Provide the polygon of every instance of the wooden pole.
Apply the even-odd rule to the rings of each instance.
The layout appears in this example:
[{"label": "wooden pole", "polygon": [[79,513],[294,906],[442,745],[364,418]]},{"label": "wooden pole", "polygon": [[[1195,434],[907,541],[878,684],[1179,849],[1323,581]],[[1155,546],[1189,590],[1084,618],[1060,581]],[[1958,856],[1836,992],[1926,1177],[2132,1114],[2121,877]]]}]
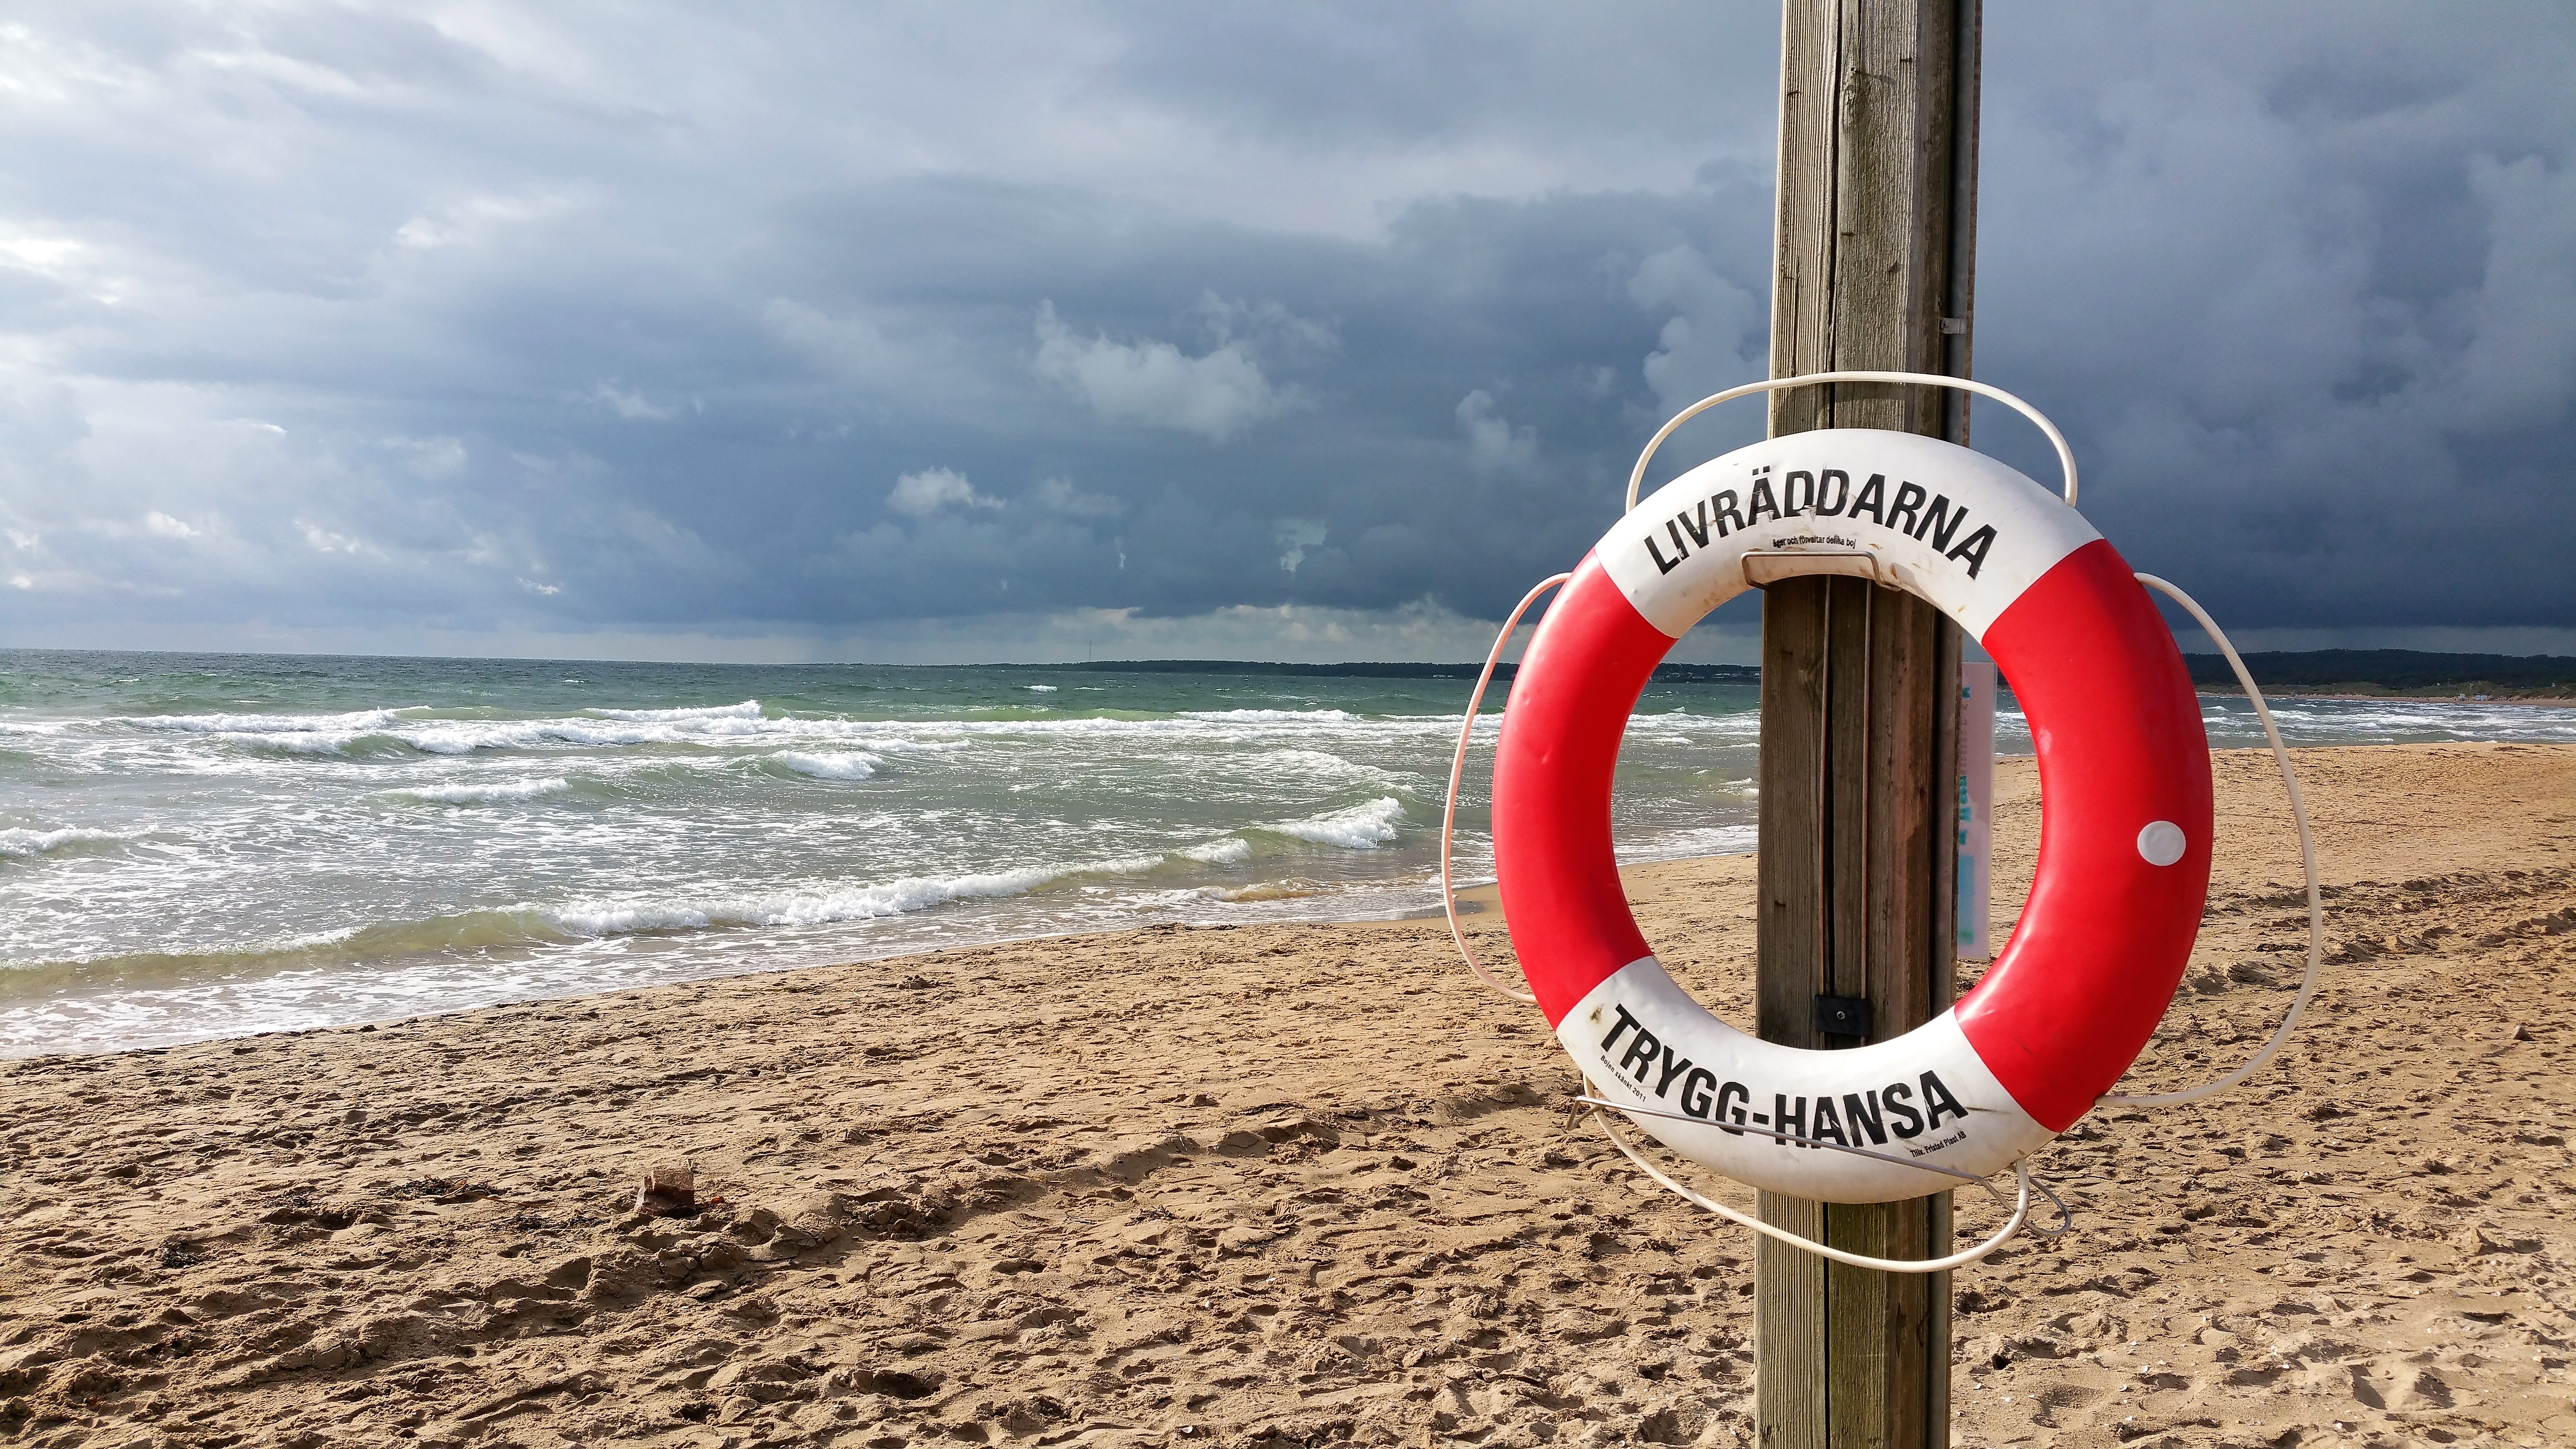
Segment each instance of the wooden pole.
[{"label": "wooden pole", "polygon": [[[1772,585],[1764,597],[1757,1015],[1763,1039],[1808,1048],[1850,1047],[1899,1035],[1948,1006],[1954,973],[1952,812],[1958,631],[1923,601],[1858,579],[1810,577]],[[1840,369],[1888,369],[1968,375],[1980,0],[1785,0],[1772,376]],[[1763,1449],[1901,1449],[1948,1445],[1948,1275],[1894,1275],[1842,1267],[1764,1239],[1757,1253],[1757,1416]],[[1964,394],[1915,386],[1835,385],[1772,394],[1772,435],[1833,426],[1881,427],[1966,441]],[[1762,1193],[1765,1219],[1841,1247],[1877,1256],[1922,1257],[1949,1251],[1949,1195],[1883,1205],[1829,1205]],[[1867,1036],[1821,1031],[1825,997],[1866,1001]]]}]

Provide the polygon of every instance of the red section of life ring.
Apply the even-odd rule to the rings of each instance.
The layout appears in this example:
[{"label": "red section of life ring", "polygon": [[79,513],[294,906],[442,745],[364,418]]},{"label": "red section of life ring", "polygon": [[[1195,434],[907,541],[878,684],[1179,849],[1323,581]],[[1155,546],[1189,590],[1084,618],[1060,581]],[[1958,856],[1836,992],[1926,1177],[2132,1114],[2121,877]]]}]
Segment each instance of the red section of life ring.
[{"label": "red section of life ring", "polygon": [[[2010,681],[2032,727],[2042,785],[2043,835],[2032,892],[2012,937],[1983,981],[1952,1010],[1974,1051],[2019,1106],[2049,1131],[2063,1131],[2120,1077],[2156,1027],[2185,967],[2205,897],[2214,817],[2207,751],[2197,700],[2171,635],[2116,550],[2098,538],[2067,553],[1999,611],[1980,641]],[[1595,555],[1587,556],[1534,635],[1510,692],[1495,766],[1493,807],[1496,871],[1510,930],[1532,991],[1553,1027],[1609,977],[1650,954],[1617,878],[1609,807],[1618,746],[1643,687],[1676,638],[1646,620]]]},{"label": "red section of life ring", "polygon": [[[2215,812],[2207,744],[2197,699],[2175,643],[2129,567],[2107,541],[2097,540],[2065,558],[2002,613],[1982,641],[2023,708],[2033,734],[2041,783],[2042,835],[2031,893],[2010,940],[1955,1012],[1972,1045],[2006,1090],[2041,1124],[2063,1132],[2118,1080],[2152,1034],[2181,979],[2205,904]],[[2142,821],[2180,826],[2184,853],[2169,863],[2151,862],[2141,850]]]},{"label": "red section of life ring", "polygon": [[1630,911],[1616,870],[1610,801],[1618,751],[1631,713],[1654,669],[1677,641],[1643,619],[1593,555],[1586,555],[1539,625],[1512,680],[1494,767],[1493,802],[1495,866],[1511,935],[1530,989],[1552,1028],[1595,986],[1650,950]]}]

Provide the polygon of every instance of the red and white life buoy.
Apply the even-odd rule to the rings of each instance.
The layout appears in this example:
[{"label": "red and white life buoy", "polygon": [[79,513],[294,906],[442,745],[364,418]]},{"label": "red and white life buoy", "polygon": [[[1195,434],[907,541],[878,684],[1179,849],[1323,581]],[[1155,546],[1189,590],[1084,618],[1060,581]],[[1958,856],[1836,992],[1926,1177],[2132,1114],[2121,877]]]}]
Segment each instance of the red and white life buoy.
[{"label": "red and white life buoy", "polygon": [[[1684,1155],[1759,1188],[1830,1202],[1884,1202],[1948,1189],[1957,1179],[1909,1163],[1985,1176],[2008,1167],[2073,1123],[2122,1075],[2155,1028],[2179,983],[2204,906],[2214,820],[2209,755],[2198,703],[2175,643],[2130,568],[2071,505],[1996,460],[1936,439],[1876,430],[1832,428],[1759,442],[1692,469],[1628,513],[1586,556],[1532,638],[1508,697],[1492,791],[1496,871],[1507,923],[1532,993],[1599,1096],[1649,1109],[1652,1134]],[[1953,618],[1995,658],[2030,722],[2042,784],[2043,830],[2033,889],[2010,941],[1979,985],[1940,1017],[1892,1040],[1841,1051],[1805,1051],[1763,1042],[1721,1022],[1690,998],[1656,960],[1630,913],[1613,858],[1610,799],[1619,741],[1652,670],[1703,615],[1751,586],[1817,573],[1857,575],[1919,595]],[[1876,1154],[1813,1150],[1756,1132],[1784,1132]]]}]

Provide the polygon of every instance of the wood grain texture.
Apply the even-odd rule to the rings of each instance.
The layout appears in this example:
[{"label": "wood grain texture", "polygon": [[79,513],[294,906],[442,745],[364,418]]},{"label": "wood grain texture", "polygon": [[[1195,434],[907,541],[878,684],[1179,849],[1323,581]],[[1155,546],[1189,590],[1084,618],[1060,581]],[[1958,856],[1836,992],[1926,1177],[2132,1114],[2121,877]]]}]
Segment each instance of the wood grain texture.
[{"label": "wood grain texture", "polygon": [[1761,965],[1757,982],[1756,1033],[1764,1039],[1808,1048],[1822,1044],[1813,1034],[1813,997],[1823,973],[1825,889],[1823,811],[1826,686],[1824,639],[1829,578],[1784,580],[1765,591],[1758,760],[1757,823],[1761,846],[1756,864],[1762,903],[1757,925]]},{"label": "wood grain texture", "polygon": [[[1826,1260],[1763,1236],[1756,1245],[1756,1421],[1761,1449],[1824,1449],[1829,1421],[1829,1384],[1824,1372],[1829,1308]],[[1757,1194],[1761,1218],[1806,1237],[1821,1239],[1828,1233],[1825,1204],[1763,1191]],[[1812,1366],[1818,1371],[1775,1372],[1773,1365]]]},{"label": "wood grain texture", "polygon": [[[1801,578],[1780,582],[1766,591],[1757,803],[1759,835],[1756,1000],[1757,1033],[1764,1039],[1805,1047],[1821,1045],[1813,1031],[1813,997],[1824,972],[1825,871],[1823,866],[1826,696],[1825,649],[1829,578]],[[1765,1363],[1822,1364],[1827,1314],[1825,1262],[1813,1255],[1763,1237],[1756,1244],[1758,1355]],[[1827,1402],[1822,1373],[1756,1372],[1757,1417],[1764,1445],[1790,1449],[1823,1449]],[[1761,1216],[1803,1236],[1821,1239],[1827,1229],[1822,1204],[1765,1192],[1758,1195]]]},{"label": "wood grain texture", "polygon": [[[1867,997],[1870,979],[1868,900],[1873,797],[1870,778],[1873,683],[1866,671],[1851,668],[1852,661],[1870,658],[1877,587],[1861,579],[1830,578],[1825,636],[1825,795],[1829,804],[1824,819],[1825,973],[1810,985],[1810,994]],[[1848,1046],[1853,1041],[1815,1041],[1816,1046]]]},{"label": "wood grain texture", "polygon": [[[1950,848],[1958,632],[1925,603],[1860,581],[1812,579],[1775,584],[1765,595],[1757,1025],[1764,1039],[1809,1048],[1857,1044],[1813,1032],[1813,996],[1826,993],[1868,998],[1878,1040],[1901,1034],[1947,1006],[1954,977]],[[1780,165],[1772,345],[1773,376],[1846,368],[1966,373],[1970,343],[1978,0],[1789,0],[1784,7]],[[1766,1242],[1756,1255],[1759,1442],[1780,1449],[1947,1444],[1947,1276],[1890,1275],[1842,1267]],[[1773,435],[1833,426],[1886,428],[1965,440],[1968,411],[1942,389],[1841,383],[1771,395]],[[1872,1256],[1917,1257],[1948,1250],[1948,1198],[1828,1207],[1764,1193],[1765,1219]]]}]

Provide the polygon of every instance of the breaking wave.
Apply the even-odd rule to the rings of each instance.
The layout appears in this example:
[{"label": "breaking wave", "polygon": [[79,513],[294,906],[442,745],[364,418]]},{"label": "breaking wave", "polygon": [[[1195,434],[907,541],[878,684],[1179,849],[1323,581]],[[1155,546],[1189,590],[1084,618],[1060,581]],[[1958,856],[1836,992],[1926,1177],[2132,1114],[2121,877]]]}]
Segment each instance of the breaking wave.
[{"label": "breaking wave", "polygon": [[1341,811],[1262,827],[1273,833],[1315,843],[1351,849],[1374,849],[1380,844],[1395,839],[1406,817],[1403,802],[1393,797],[1382,797]]},{"label": "breaking wave", "polygon": [[287,734],[302,733],[353,736],[389,725],[399,719],[399,712],[390,708],[349,712],[295,715],[291,714],[215,713],[184,715],[112,716],[107,722],[144,729],[216,734],[256,733],[261,734]]},{"label": "breaking wave", "polygon": [[763,708],[758,700],[749,700],[736,704],[723,706],[663,708],[659,709],[623,709],[593,708],[586,713],[610,719],[652,722],[733,719],[758,719],[763,717]]},{"label": "breaking wave", "polygon": [[781,751],[770,757],[792,771],[818,779],[841,781],[870,779],[881,760],[876,756],[862,752],[817,752]]},{"label": "breaking wave", "polygon": [[85,853],[81,848],[113,845],[135,838],[123,833],[79,828],[63,828],[51,830],[9,828],[0,830],[0,858],[33,859],[50,855]]},{"label": "breaking wave", "polygon": [[516,802],[564,792],[572,788],[569,778],[557,776],[534,779],[410,787],[385,792],[390,796],[428,803],[464,805]]}]

